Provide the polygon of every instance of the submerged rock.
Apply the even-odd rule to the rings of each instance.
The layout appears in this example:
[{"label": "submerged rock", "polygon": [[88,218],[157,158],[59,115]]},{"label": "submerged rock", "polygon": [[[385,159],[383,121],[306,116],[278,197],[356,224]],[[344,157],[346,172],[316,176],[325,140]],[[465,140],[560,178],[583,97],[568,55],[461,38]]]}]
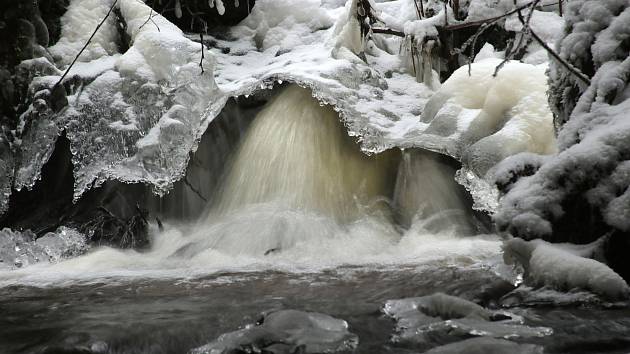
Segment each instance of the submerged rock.
[{"label": "submerged rock", "polygon": [[358,336],[348,331],[348,325],[346,321],[325,314],[292,310],[281,310],[265,315],[259,324],[247,326],[243,329],[224,334],[211,343],[192,350],[188,354],[222,354],[244,352],[283,354],[304,353],[330,353],[355,349],[358,344]]}]

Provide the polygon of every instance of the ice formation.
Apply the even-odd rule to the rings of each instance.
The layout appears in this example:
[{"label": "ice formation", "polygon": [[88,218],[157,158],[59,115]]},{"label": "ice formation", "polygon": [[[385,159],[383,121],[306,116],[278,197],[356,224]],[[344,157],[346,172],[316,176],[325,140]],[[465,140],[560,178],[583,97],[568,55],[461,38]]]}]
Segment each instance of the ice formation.
[{"label": "ice formation", "polygon": [[[212,46],[204,55],[204,74],[200,74],[201,45],[156,13],[149,22],[150,8],[139,1],[121,0],[117,5],[131,40],[128,51],[121,53],[111,43],[119,41],[113,17],[107,20],[64,81],[69,92],[67,109],[56,111],[57,92],[50,92],[91,26],[107,12],[111,3],[74,0],[62,22],[62,39],[51,48],[56,64],[42,57],[21,63],[20,70],[31,71],[34,79],[30,87],[33,105],[22,117],[18,134],[22,142],[15,158],[3,157],[3,163],[15,166],[15,176],[8,175],[0,180],[4,192],[0,209],[4,209],[11,184],[16,189],[31,188],[37,180],[42,166],[51,154],[55,139],[64,129],[71,142],[75,181],[75,198],[108,179],[150,184],[158,194],[165,194],[183,174],[189,157],[209,123],[221,110],[229,97],[247,95],[286,80],[308,88],[320,102],[331,104],[340,114],[349,134],[359,140],[364,151],[369,153],[380,152],[392,147],[419,147],[451,155],[457,158],[463,157],[468,145],[460,143],[461,131],[452,131],[453,136],[431,130],[429,122],[417,122],[436,85],[418,83],[409,64],[408,54],[398,52],[407,39],[384,35],[374,36],[368,41],[357,37],[359,25],[352,11],[357,1],[349,1],[346,7],[339,1],[327,0],[283,1],[259,0],[243,23],[231,28],[226,38],[205,37]],[[426,4],[437,16],[417,21],[412,0],[370,3],[387,25],[413,36],[416,41],[434,34],[435,26],[441,20],[455,21],[451,9],[445,13],[442,3],[432,0]],[[534,132],[516,118],[507,127],[479,144],[492,145],[507,134],[519,141],[480,164],[484,171],[490,163],[516,151],[532,148],[538,152],[545,150],[523,136]],[[479,0],[470,3],[471,18],[498,6]],[[490,64],[479,63],[472,75],[485,75]],[[433,78],[436,61],[426,67]],[[466,155],[475,160],[477,150],[473,149]]]},{"label": "ice formation", "polygon": [[264,315],[259,324],[247,326],[243,329],[221,335],[217,340],[204,346],[191,350],[189,354],[224,354],[236,352],[303,353],[329,353],[351,351],[357,347],[358,337],[349,331],[347,322],[321,313],[292,310],[281,310]]},{"label": "ice formation", "polygon": [[554,333],[550,328],[542,327],[531,327],[523,325],[521,317],[505,312],[493,312],[465,299],[440,293],[416,298],[410,298],[386,301],[383,309],[384,313],[396,320],[396,333],[391,340],[398,342],[410,342],[421,348],[429,348],[437,345],[472,337],[480,337],[510,339],[522,337],[542,337]]},{"label": "ice formation", "polygon": [[612,299],[626,298],[630,293],[630,289],[624,280],[606,265],[595,260],[583,256],[591,252],[588,247],[582,247],[570,245],[554,245],[541,240],[526,241],[519,238],[514,238],[505,242],[504,251],[504,258],[507,264],[521,264],[525,271],[525,278],[526,282],[536,286],[548,286],[560,290],[585,289]]},{"label": "ice formation", "polygon": [[35,234],[29,231],[20,232],[7,229],[0,230],[0,269],[13,269],[26,267],[30,265],[42,262],[55,263],[64,259],[75,257],[85,253],[88,249],[87,241],[85,236],[72,228],[61,227],[54,232],[50,232],[41,237],[37,238]]}]

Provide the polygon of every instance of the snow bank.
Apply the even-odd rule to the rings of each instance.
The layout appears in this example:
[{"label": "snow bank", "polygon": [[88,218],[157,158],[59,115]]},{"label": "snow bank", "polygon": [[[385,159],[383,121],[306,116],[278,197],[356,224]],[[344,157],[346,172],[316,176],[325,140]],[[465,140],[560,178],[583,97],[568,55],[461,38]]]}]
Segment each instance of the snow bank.
[{"label": "snow bank", "polygon": [[562,247],[540,240],[526,241],[519,238],[514,238],[504,242],[504,259],[507,264],[521,264],[525,271],[525,281],[536,286],[549,286],[561,290],[570,290],[576,288],[589,290],[612,299],[626,298],[630,293],[630,289],[623,279],[606,265],[592,259],[580,257],[580,249]]}]

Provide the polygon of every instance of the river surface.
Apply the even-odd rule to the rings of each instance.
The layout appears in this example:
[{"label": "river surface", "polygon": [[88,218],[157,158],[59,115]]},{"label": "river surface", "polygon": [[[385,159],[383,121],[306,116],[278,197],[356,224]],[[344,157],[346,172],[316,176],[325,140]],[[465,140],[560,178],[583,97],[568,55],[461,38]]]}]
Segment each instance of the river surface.
[{"label": "river surface", "polygon": [[[442,292],[478,302],[490,308],[497,306],[500,297],[512,288],[491,266],[480,264],[433,263],[425,264],[385,266],[370,265],[344,266],[312,272],[258,271],[220,272],[203,276],[166,278],[148,277],[105,277],[39,286],[32,284],[5,284],[0,291],[0,353],[90,353],[84,348],[110,353],[183,353],[212,341],[220,335],[256,322],[262,312],[283,309],[293,309],[320,312],[348,321],[350,330],[359,336],[359,345],[354,353],[418,353],[445,343],[442,337],[422,346],[391,342],[396,327],[394,321],[383,314],[382,307],[386,300],[427,295]],[[524,325],[549,327],[553,330],[553,335],[529,338],[510,338],[516,342],[533,343],[543,346],[548,353],[630,353],[630,310],[626,304],[606,304],[575,300],[564,306],[558,304],[558,298],[538,301],[536,307],[521,298],[505,309],[524,318]]]}]

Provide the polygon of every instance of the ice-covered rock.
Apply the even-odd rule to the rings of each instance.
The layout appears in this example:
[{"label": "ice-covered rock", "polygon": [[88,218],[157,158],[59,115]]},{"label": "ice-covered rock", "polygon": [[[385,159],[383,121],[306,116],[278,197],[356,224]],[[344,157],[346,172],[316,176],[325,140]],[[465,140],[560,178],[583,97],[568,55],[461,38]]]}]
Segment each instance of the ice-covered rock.
[{"label": "ice-covered rock", "polygon": [[292,310],[280,310],[265,315],[259,324],[249,326],[237,331],[224,334],[211,343],[201,347],[191,350],[189,354],[224,354],[236,352],[264,352],[281,354],[298,353],[332,353],[342,351],[350,351],[356,348],[359,338],[354,334],[348,331],[348,324],[344,321],[325,314]]},{"label": "ice-covered rock", "polygon": [[[116,5],[126,25],[126,30],[131,39],[131,47],[124,53],[116,53],[117,47],[112,45],[118,33],[114,17],[105,22],[88,49],[67,75],[64,84],[70,90],[67,100],[69,105],[59,112],[52,109],[51,92],[54,85],[60,78],[62,71],[43,58],[22,63],[22,70],[41,75],[33,80],[29,89],[33,96],[34,105],[21,117],[22,148],[18,155],[14,187],[18,189],[31,187],[39,177],[41,167],[50,156],[57,136],[64,130],[71,142],[75,181],[75,199],[87,190],[109,179],[117,179],[125,182],[146,181],[162,193],[178,179],[188,162],[188,153],[194,149],[205,127],[227,100],[214,94],[216,90],[212,76],[212,57],[208,52],[202,61],[202,46],[187,39],[179,28],[153,12],[151,25],[144,25],[152,10],[140,1],[122,0]],[[70,54],[87,33],[85,26],[95,26],[95,19],[104,17],[112,2],[99,3],[96,7],[85,1],[72,1],[66,16],[62,18],[62,39],[50,50],[58,55],[60,68],[65,70]]]},{"label": "ice-covered rock", "polygon": [[483,337],[467,339],[459,342],[452,343],[437,347],[426,352],[426,354],[449,354],[453,353],[466,354],[502,354],[506,353],[517,354],[543,354],[543,348],[534,344],[520,344],[503,339],[499,339]]},{"label": "ice-covered rock", "polygon": [[541,240],[526,241],[519,238],[513,238],[504,243],[504,260],[509,264],[517,264],[522,265],[525,271],[525,282],[537,286],[548,286],[560,290],[585,289],[612,299],[626,298],[630,293],[630,289],[624,280],[606,265],[593,259],[582,257],[590,252],[588,248],[569,245],[564,246],[551,244]]},{"label": "ice-covered rock", "polygon": [[0,269],[13,269],[25,267],[29,265],[41,262],[55,263],[66,258],[71,258],[82,254],[86,252],[88,248],[87,241],[84,235],[73,229],[64,227],[61,227],[54,232],[50,232],[39,238],[29,230],[21,232],[8,229],[4,229],[0,231]]},{"label": "ice-covered rock", "polygon": [[396,334],[391,338],[395,342],[410,342],[428,348],[465,339],[471,336],[508,339],[513,338],[540,337],[550,335],[553,330],[543,327],[530,327],[522,324],[522,319],[518,316],[504,312],[493,312],[467,300],[453,296],[439,293],[427,296],[387,301],[383,309],[384,313],[396,320]]}]

